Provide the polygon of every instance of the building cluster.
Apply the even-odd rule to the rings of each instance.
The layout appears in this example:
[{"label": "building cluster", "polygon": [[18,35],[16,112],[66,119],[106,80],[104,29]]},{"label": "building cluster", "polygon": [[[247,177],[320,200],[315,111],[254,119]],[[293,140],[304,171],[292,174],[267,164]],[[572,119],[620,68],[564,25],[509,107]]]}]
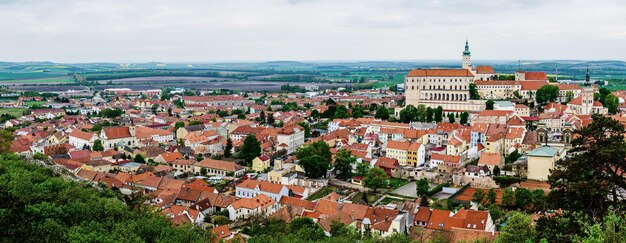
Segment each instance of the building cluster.
[{"label": "building cluster", "polygon": [[[28,102],[42,102],[40,107],[20,116],[4,117],[1,126],[12,131],[15,138],[10,150],[21,155],[39,158],[43,155],[56,166],[62,167],[84,180],[105,185],[127,195],[144,194],[152,206],[176,224],[202,225],[218,215],[225,216],[230,224],[213,228],[220,238],[227,239],[237,236],[231,229],[248,220],[276,217],[289,222],[296,217],[310,217],[329,234],[331,223],[337,221],[353,226],[360,232],[370,231],[382,236],[398,233],[412,234],[412,227],[421,227],[426,231],[447,230],[460,240],[496,237],[495,225],[488,211],[468,210],[448,211],[419,206],[420,199],[372,206],[350,201],[351,197],[333,192],[319,199],[306,200],[330,184],[363,190],[363,175],[339,181],[331,176],[332,170],[322,179],[307,178],[295,155],[299,147],[321,140],[329,146],[333,157],[343,148],[356,158],[353,173],[361,163],[384,170],[390,180],[396,178],[410,181],[426,178],[432,183],[452,185],[443,189],[442,195],[457,195],[456,200],[475,188],[497,188],[493,176],[508,175],[540,182],[546,181],[556,161],[565,157],[573,139],[573,132],[591,123],[593,114],[607,114],[608,110],[594,98],[598,86],[550,83],[545,72],[516,71],[513,80],[501,80],[491,66],[472,66],[469,47],[466,42],[461,69],[415,69],[406,74],[403,94],[379,89],[350,91],[309,89],[307,93],[265,93],[215,94],[204,91],[190,97],[182,90],[169,91],[165,99],[161,90],[133,91],[125,88],[107,89],[92,97],[69,96],[65,99],[20,96],[16,101],[2,102],[2,107],[25,107]],[[395,111],[396,116],[408,105],[443,109],[443,121],[401,123],[375,118],[374,114],[379,107]],[[227,155],[239,153],[250,135],[259,142],[261,151],[247,167]],[[536,92],[546,85],[558,86],[558,98],[537,109]],[[469,117],[466,124],[445,119],[467,113]],[[339,106],[349,107],[344,117],[338,118],[332,113]],[[364,117],[350,118],[357,107],[370,111]],[[620,99],[620,109],[626,109],[626,92],[614,92]],[[618,114],[611,116],[626,125],[626,117]],[[472,97],[472,86],[481,98]],[[494,100],[490,109],[486,109],[488,99]]]}]

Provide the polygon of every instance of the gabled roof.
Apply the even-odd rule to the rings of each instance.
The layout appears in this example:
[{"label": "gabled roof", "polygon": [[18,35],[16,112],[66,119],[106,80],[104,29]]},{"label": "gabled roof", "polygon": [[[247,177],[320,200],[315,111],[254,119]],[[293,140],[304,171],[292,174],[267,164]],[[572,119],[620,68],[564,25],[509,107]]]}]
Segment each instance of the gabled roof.
[{"label": "gabled roof", "polygon": [[240,187],[249,189],[253,189],[253,190],[258,187],[260,189],[259,190],[276,194],[279,194],[281,191],[285,186],[285,185],[274,183],[267,181],[253,180],[249,179],[244,181],[237,185],[237,187]]},{"label": "gabled roof", "polygon": [[233,172],[239,171],[245,169],[245,168],[233,162],[219,160],[209,159],[211,158],[207,158],[195,164],[196,166],[208,168],[216,169]]},{"label": "gabled roof", "polygon": [[132,137],[130,132],[129,127],[107,127],[103,129],[103,131],[108,139],[116,139],[127,138]]},{"label": "gabled roof", "polygon": [[75,129],[68,135],[71,137],[73,137],[88,141],[90,141],[95,135],[95,133],[81,131],[80,129]]}]

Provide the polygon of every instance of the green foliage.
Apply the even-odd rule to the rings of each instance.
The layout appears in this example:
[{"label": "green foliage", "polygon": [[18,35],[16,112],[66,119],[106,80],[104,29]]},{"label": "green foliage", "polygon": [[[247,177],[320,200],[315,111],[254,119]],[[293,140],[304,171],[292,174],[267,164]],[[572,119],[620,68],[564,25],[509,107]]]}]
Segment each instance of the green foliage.
[{"label": "green foliage", "polygon": [[434,111],[434,121],[438,123],[442,122],[443,118],[443,108],[440,106],[438,106]]},{"label": "green foliage", "polygon": [[471,83],[470,85],[469,83],[470,99],[477,100],[481,98],[478,92],[477,88],[475,84]]},{"label": "green foliage", "polygon": [[363,117],[364,111],[361,107],[360,105],[356,105],[352,107],[352,117],[355,118],[359,118]]},{"label": "green foliage", "polygon": [[330,151],[330,147],[323,141],[317,141],[305,146],[298,148],[296,152],[296,156],[299,161],[298,163],[302,166],[305,171],[306,175],[311,178],[320,178],[324,176],[330,167],[330,162],[332,158]]},{"label": "green foliage", "polygon": [[348,110],[345,106],[341,105],[339,106],[337,106],[334,114],[333,118],[340,119],[342,119],[350,117]]},{"label": "green foliage", "polygon": [[325,196],[335,191],[336,188],[329,186],[328,186],[320,189],[311,195],[306,199],[310,201],[316,200]]},{"label": "green foliage", "polygon": [[549,102],[554,102],[559,96],[559,89],[557,86],[551,85],[545,85],[543,86],[537,90],[535,97],[536,101],[540,104],[545,104]]},{"label": "green foliage", "polygon": [[336,153],[335,157],[334,166],[335,170],[339,172],[339,176],[344,179],[348,179],[352,177],[352,173],[353,163],[354,165],[357,161],[357,157],[351,155],[351,151],[347,149],[343,148]]},{"label": "green foliage", "polygon": [[486,108],[484,109],[489,110],[493,110],[494,108],[494,104],[496,103],[492,100],[490,99],[486,101]]},{"label": "green foliage", "polygon": [[311,129],[309,123],[302,121],[304,122],[299,122],[298,125],[304,128],[304,132],[305,138],[310,138],[311,136]]},{"label": "green foliage", "polygon": [[224,157],[228,158],[233,155],[232,154],[233,144],[231,139],[229,137],[227,140],[226,146],[224,148]]},{"label": "green foliage", "polygon": [[377,189],[387,187],[388,183],[387,176],[386,172],[382,169],[378,167],[375,167],[371,168],[363,179],[363,185],[368,188],[372,189],[375,193]]},{"label": "green foliage", "polygon": [[416,195],[419,197],[428,197],[429,185],[428,179],[424,178],[421,179],[416,181]]},{"label": "green foliage", "polygon": [[7,130],[3,129],[1,129],[0,132],[0,154],[10,152],[11,145],[13,140],[13,134]]},{"label": "green foliage", "polygon": [[510,186],[511,184],[518,183],[522,181],[522,179],[514,177],[508,176],[494,176],[493,179],[501,188],[504,188]]},{"label": "green foliage", "polygon": [[[228,217],[227,216],[219,215],[215,215],[211,217],[211,222],[216,225],[224,225],[230,223],[230,221]],[[222,210],[227,212],[229,212],[226,210]]]},{"label": "green foliage", "polygon": [[139,163],[144,163],[146,162],[144,157],[140,154],[136,154],[133,160],[133,161]]},{"label": "green foliage", "polygon": [[610,207],[620,210],[624,210],[624,205],[619,195],[619,191],[626,187],[626,179],[623,175],[623,171],[626,171],[626,143],[623,136],[625,131],[623,125],[619,122],[610,118],[594,114],[592,123],[574,132],[575,138],[572,142],[572,147],[567,158],[555,162],[555,167],[551,172],[551,176],[547,179],[552,189],[548,201],[561,208],[573,211],[578,211],[590,218],[604,217]]},{"label": "green foliage", "polygon": [[390,116],[389,111],[388,109],[383,106],[379,106],[381,107],[378,107],[375,114],[375,118],[378,119],[384,120],[388,120]]},{"label": "green foliage", "polygon": [[451,123],[455,123],[455,118],[453,113],[449,113],[448,116],[448,122]]},{"label": "green foliage", "polygon": [[103,151],[104,149],[102,142],[100,139],[96,139],[94,142],[94,144],[92,148],[93,151]]},{"label": "green foliage", "polygon": [[505,225],[500,232],[499,236],[496,240],[497,243],[517,243],[534,242],[536,235],[535,229],[530,216],[522,212],[516,212],[511,213]]},{"label": "green foliage", "polygon": [[33,159],[38,160],[47,160],[48,158],[49,157],[41,153],[36,153],[33,155]]},{"label": "green foliage", "polygon": [[430,107],[429,106],[426,110],[426,122],[431,123],[429,122],[433,122],[434,118],[433,116],[434,114],[434,110]]},{"label": "green foliage", "polygon": [[118,108],[112,109],[106,108],[102,110],[100,114],[102,117],[109,118],[115,118],[120,116],[125,113],[120,109]]},{"label": "green foliage", "polygon": [[371,165],[367,162],[362,162],[358,164],[355,169],[356,171],[356,175],[359,176],[365,176],[371,167]]},{"label": "green foliage", "polygon": [[515,150],[514,150],[509,154],[505,157],[505,164],[507,164],[512,163],[516,161],[521,157],[522,157],[522,154],[519,153],[517,149]]},{"label": "green foliage", "polygon": [[115,242],[121,239],[136,242],[178,242],[182,240],[189,242],[205,242],[212,237],[209,232],[188,226],[178,227],[172,227],[169,220],[143,207],[141,201],[134,209],[129,202],[125,203],[119,199],[119,195],[106,188],[99,192],[88,185],[66,180],[60,177],[54,176],[53,172],[37,165],[26,163],[14,155],[0,155],[0,179],[3,183],[0,187],[0,223],[5,230],[0,231],[0,241],[7,242],[104,242]]},{"label": "green foliage", "polygon": [[468,124],[469,114],[466,110],[465,112],[461,113],[460,118],[460,124],[465,125],[467,125]]},{"label": "green foliage", "polygon": [[257,139],[255,135],[251,134],[250,134],[246,136],[246,137],[241,148],[240,155],[242,159],[244,159],[245,164],[249,166],[252,164],[252,160],[257,157],[260,156],[261,152],[261,144]]},{"label": "green foliage", "polygon": [[619,102],[619,98],[613,94],[611,94],[613,93],[609,94],[604,98],[604,102],[603,105],[608,108],[609,113],[614,114],[615,114],[618,112]]}]

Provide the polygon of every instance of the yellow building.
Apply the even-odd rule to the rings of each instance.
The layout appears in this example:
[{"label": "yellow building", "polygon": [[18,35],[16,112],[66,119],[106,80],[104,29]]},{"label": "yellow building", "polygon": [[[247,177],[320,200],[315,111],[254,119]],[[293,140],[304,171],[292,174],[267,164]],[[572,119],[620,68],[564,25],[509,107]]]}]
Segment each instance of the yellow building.
[{"label": "yellow building", "polygon": [[425,148],[418,143],[407,142],[401,141],[392,141],[387,142],[386,153],[386,157],[395,158],[401,166],[417,166],[424,163],[425,157]]},{"label": "yellow building", "polygon": [[531,180],[546,181],[550,174],[550,170],[554,168],[554,163],[565,156],[565,150],[551,147],[541,147],[528,152],[528,167],[527,178]]},{"label": "yellow building", "polygon": [[262,172],[269,168],[270,166],[270,157],[264,154],[263,155],[256,157],[252,162],[252,169],[253,171]]}]

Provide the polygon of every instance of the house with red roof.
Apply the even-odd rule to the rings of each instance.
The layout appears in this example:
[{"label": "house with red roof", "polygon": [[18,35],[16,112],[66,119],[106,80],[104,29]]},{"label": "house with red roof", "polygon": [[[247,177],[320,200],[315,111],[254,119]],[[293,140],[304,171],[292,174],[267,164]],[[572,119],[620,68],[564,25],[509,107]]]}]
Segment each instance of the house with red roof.
[{"label": "house with red roof", "polygon": [[85,132],[79,129],[74,129],[69,135],[69,140],[68,142],[76,148],[80,149],[91,148],[93,145],[93,143],[98,137],[95,133],[91,132]]},{"label": "house with red roof", "polygon": [[253,159],[252,164],[252,169],[253,171],[262,172],[269,168],[270,168],[270,158],[267,154],[263,154]]}]

